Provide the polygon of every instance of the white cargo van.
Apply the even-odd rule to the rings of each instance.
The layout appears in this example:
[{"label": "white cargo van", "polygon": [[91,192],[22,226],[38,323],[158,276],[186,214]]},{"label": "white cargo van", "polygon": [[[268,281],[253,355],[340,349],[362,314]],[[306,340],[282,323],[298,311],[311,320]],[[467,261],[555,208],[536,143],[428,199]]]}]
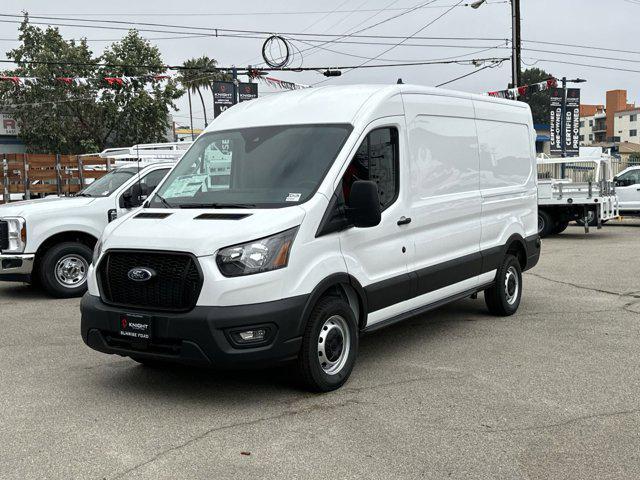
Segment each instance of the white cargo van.
[{"label": "white cargo van", "polygon": [[[490,313],[509,316],[517,310],[523,290],[521,273],[538,262],[536,165],[532,117],[527,104],[425,87],[398,85],[325,87],[287,93],[238,104],[216,119],[192,146],[139,212],[109,224],[95,250],[86,293],[81,304],[83,341],[97,351],[128,356],[142,363],[177,362],[235,368],[296,359],[304,382],[313,390],[326,391],[340,387],[350,375],[356,358],[359,333],[371,331],[482,290]],[[231,167],[226,184],[211,183],[209,160],[225,144]]]}]

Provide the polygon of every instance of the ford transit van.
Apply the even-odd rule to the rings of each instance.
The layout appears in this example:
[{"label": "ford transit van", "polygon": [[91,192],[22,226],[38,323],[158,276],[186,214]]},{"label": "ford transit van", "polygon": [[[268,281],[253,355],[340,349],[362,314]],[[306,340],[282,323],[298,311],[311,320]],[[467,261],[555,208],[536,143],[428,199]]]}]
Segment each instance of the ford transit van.
[{"label": "ford transit van", "polygon": [[[515,313],[523,296],[523,272],[537,264],[540,251],[537,223],[535,136],[530,108],[523,103],[411,85],[316,87],[237,104],[217,118],[196,141],[139,211],[110,223],[97,244],[88,276],[88,291],[81,302],[83,342],[102,353],[123,355],[145,364],[172,362],[227,368],[260,366],[293,359],[309,389],[325,392],[342,386],[354,368],[360,335],[482,291],[490,314],[505,316]],[[223,152],[229,168],[220,176],[218,152]]]}]

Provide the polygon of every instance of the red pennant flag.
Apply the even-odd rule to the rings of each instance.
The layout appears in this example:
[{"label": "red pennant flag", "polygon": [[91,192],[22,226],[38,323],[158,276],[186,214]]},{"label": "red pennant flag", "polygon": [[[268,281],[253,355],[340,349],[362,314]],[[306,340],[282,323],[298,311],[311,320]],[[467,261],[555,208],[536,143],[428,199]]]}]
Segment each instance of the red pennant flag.
[{"label": "red pennant flag", "polygon": [[104,79],[108,84],[112,86],[112,85],[116,84],[120,86],[124,85],[122,84],[124,83],[122,78],[116,77],[105,77]]},{"label": "red pennant flag", "polygon": [[21,82],[20,78],[16,76],[0,76],[0,81],[10,81],[14,83],[15,85],[19,85]]},{"label": "red pennant flag", "polygon": [[69,85],[71,85],[73,81],[73,78],[71,77],[59,77],[55,78],[59,81],[60,81]]},{"label": "red pennant flag", "polygon": [[548,79],[546,83],[548,88],[553,88],[557,86],[557,82],[555,78],[551,78],[553,79]]},{"label": "red pennant flag", "polygon": [[518,94],[521,96],[523,96],[527,94],[528,90],[528,86],[522,86],[518,87]]}]

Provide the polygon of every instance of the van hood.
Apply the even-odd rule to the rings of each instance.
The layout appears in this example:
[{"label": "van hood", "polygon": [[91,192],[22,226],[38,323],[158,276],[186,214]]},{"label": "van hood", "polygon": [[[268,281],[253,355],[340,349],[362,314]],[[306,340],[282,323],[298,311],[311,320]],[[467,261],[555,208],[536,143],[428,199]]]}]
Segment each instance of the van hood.
[{"label": "van hood", "polygon": [[[191,253],[198,257],[211,255],[221,248],[262,238],[300,225],[305,215],[305,210],[298,206],[276,209],[141,209],[118,225],[103,239],[103,251],[111,249],[141,249],[182,251]],[[246,215],[242,218],[196,218],[204,215],[228,216],[233,215]],[[168,215],[163,218],[144,218],[155,215]]]},{"label": "van hood", "polygon": [[70,197],[48,196],[44,198],[14,202],[8,204],[0,205],[0,217],[22,216],[26,218],[32,214],[47,214],[54,213],[58,211],[68,211],[69,209],[80,208],[88,205],[96,200],[96,198],[84,197]]}]

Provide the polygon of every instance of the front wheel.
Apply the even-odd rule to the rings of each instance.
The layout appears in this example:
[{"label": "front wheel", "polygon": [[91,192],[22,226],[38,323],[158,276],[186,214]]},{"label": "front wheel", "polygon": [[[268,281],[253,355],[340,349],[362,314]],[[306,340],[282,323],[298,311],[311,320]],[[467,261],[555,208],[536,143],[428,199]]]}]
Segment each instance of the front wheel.
[{"label": "front wheel", "polygon": [[495,284],[484,292],[485,302],[490,313],[497,316],[509,316],[514,314],[518,309],[522,294],[522,275],[520,263],[516,257],[512,255],[506,255],[496,274]]},{"label": "front wheel", "polygon": [[45,253],[39,266],[39,280],[46,291],[53,296],[61,298],[77,297],[83,295],[87,288],[87,279],[88,269],[92,259],[92,250],[84,244],[73,242],[66,242],[53,246]]},{"label": "front wheel", "polygon": [[319,392],[327,392],[337,389],[345,383],[349,377],[354,366],[358,349],[358,333],[356,319],[349,305],[342,298],[332,296],[321,299],[312,312],[304,332],[302,347],[298,362],[298,366],[303,383],[309,390]]}]

